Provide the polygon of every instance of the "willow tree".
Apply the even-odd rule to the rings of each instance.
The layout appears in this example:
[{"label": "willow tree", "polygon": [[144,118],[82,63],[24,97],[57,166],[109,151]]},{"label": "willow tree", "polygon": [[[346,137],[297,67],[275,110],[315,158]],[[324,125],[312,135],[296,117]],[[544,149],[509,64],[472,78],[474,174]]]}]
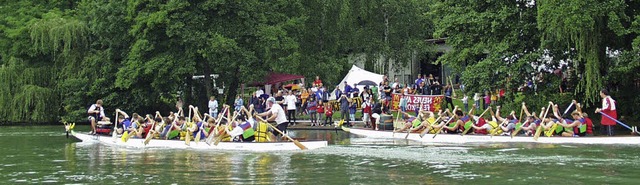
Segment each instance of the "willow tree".
[{"label": "willow tree", "polygon": [[[42,18],[33,20],[29,28],[29,32],[35,56],[41,56],[43,61],[33,61],[25,63],[25,67],[21,71],[20,75],[22,76],[21,91],[16,94],[13,103],[16,109],[17,120],[42,121],[58,121],[56,117],[62,111],[64,99],[71,98],[76,98],[75,96],[69,97],[68,94],[74,92],[64,91],[60,91],[59,85],[64,84],[65,80],[75,77],[79,70],[81,71],[83,52],[87,46],[88,28],[84,22],[70,17],[64,17],[62,12],[54,10],[44,14]],[[63,111],[72,112],[79,108],[74,106],[70,109],[66,109]],[[25,116],[30,114],[30,118]]]},{"label": "willow tree", "polygon": [[[620,21],[628,17],[623,14],[625,5],[624,1],[580,0],[544,0],[536,2],[538,6],[538,14],[537,21],[538,27],[541,32],[541,48],[562,53],[569,53],[568,57],[572,62],[577,74],[584,74],[577,85],[575,94],[585,94],[585,103],[592,103],[598,100],[598,95],[599,91],[603,86],[603,77],[607,60],[606,52],[610,44],[606,41],[611,38],[608,34],[616,32],[615,25],[621,25]],[[562,56],[554,55],[555,59],[562,59]]]}]

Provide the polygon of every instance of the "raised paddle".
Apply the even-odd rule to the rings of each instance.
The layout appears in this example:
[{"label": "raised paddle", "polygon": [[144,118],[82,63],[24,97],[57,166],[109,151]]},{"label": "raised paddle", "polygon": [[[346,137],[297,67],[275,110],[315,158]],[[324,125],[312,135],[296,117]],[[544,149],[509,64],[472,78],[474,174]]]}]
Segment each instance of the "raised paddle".
[{"label": "raised paddle", "polygon": [[[284,136],[289,140],[291,141],[298,147],[302,150],[306,150],[308,148],[302,144],[298,141],[293,139],[287,135],[285,134],[276,127],[268,123],[266,124],[268,125],[273,129]],[[258,119],[263,122],[267,122],[264,119],[258,116],[254,116]],[[287,123],[282,123],[285,124]]]},{"label": "raised paddle", "polygon": [[445,123],[446,124],[441,127],[435,132],[433,137],[432,138],[432,139],[436,137],[449,122],[454,118],[455,118],[455,113],[458,107],[454,107],[454,111],[453,109],[454,114],[452,115],[451,116]]},{"label": "raised paddle", "polygon": [[233,118],[231,120],[227,120],[228,122],[225,128],[222,129],[225,129],[225,133],[219,135],[214,142],[214,145],[217,146],[218,144],[222,139],[225,135],[228,130],[228,128],[232,125],[234,120],[236,119],[239,114],[239,112],[235,112]]},{"label": "raised paddle", "polygon": [[[481,114],[478,118],[474,124],[475,125],[477,125],[480,119],[489,109],[484,109],[486,110],[482,113]],[[461,135],[462,136],[466,135],[466,133],[473,127],[470,127],[466,129],[465,130]]]},{"label": "raised paddle", "polygon": [[[534,139],[536,142],[539,137],[541,132],[542,132],[542,121],[541,123],[538,127],[535,134],[533,139]],[[549,105],[545,111],[544,115],[541,119],[544,121],[545,118],[547,117],[549,109],[550,109],[552,104],[550,101]]]},{"label": "raised paddle", "polygon": [[498,129],[502,129],[501,126],[501,125],[505,124],[508,120],[507,118],[504,118],[504,121],[500,123],[497,127],[498,128],[493,129],[490,135],[491,139],[496,133],[497,135]]},{"label": "raised paddle", "polygon": [[[524,107],[521,107],[521,112],[518,118],[521,120],[519,120],[521,124],[520,127],[518,127],[515,131],[511,133],[511,138],[512,138],[519,133],[522,129],[523,123],[522,125],[523,121],[522,117],[523,115]],[[523,101],[522,106],[525,106],[525,102],[524,103]]]},{"label": "raised paddle", "polygon": [[[548,137],[552,137],[550,136],[554,133],[552,132],[555,131],[557,127],[557,123],[553,123],[553,124],[548,131],[545,131],[545,135]],[[557,119],[559,119],[563,117],[564,117],[564,114],[565,116],[573,105],[576,105],[572,102],[565,110],[561,116]]]},{"label": "raised paddle", "polygon": [[[156,122],[154,119],[152,126],[151,124],[151,128],[149,130],[143,143],[145,144],[143,145],[148,145],[148,144],[150,141],[153,135],[152,131],[156,132],[154,130],[155,124],[156,126]],[[150,119],[152,118],[148,117],[146,118]]]},{"label": "raised paddle", "polygon": [[215,134],[213,133],[217,133],[218,127],[222,119],[227,112],[228,111],[228,107],[225,105],[223,110],[221,114],[217,114],[219,115],[216,121],[215,120],[216,124],[215,127],[209,132],[213,131],[214,132],[210,133],[206,140],[206,143],[209,145],[211,145],[211,142],[213,142],[214,136]]},{"label": "raised paddle", "polygon": [[396,126],[395,126],[398,121],[400,117],[400,114],[401,110],[398,110],[397,112],[396,119],[393,123],[392,125],[393,129],[392,134],[394,137],[396,130]]},{"label": "raised paddle", "polygon": [[[117,141],[117,132],[118,116],[118,109],[116,109],[115,121],[114,128],[112,132],[112,134],[113,142],[116,143]],[[123,126],[124,128],[124,125]]]}]

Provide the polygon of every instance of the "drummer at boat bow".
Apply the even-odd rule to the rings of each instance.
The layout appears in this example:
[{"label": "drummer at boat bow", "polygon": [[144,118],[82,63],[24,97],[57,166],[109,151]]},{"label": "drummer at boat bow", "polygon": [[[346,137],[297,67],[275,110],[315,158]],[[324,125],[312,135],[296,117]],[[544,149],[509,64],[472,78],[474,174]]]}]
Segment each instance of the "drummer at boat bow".
[{"label": "drummer at boat bow", "polygon": [[102,107],[103,101],[100,99],[98,99],[95,104],[91,105],[87,112],[89,115],[89,117],[88,118],[91,123],[92,132],[91,130],[90,134],[95,134],[96,132],[96,125],[98,121],[102,121],[107,118],[106,117],[104,111],[104,107]]},{"label": "drummer at boat bow", "polygon": [[[270,122],[274,122],[278,124],[277,125],[276,128],[284,132],[286,132],[288,124],[287,120],[286,115],[282,107],[278,104],[276,102],[275,98],[271,97],[267,99],[267,106],[271,109],[267,111],[256,115],[262,117],[268,116],[266,120],[266,121]],[[272,133],[276,136],[280,134],[276,132]]]}]

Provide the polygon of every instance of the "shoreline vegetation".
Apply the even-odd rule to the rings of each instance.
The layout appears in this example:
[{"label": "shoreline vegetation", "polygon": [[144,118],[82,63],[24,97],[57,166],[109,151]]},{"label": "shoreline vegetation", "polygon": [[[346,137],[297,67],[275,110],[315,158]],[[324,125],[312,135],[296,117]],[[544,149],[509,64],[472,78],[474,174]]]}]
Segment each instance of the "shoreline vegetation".
[{"label": "shoreline vegetation", "polygon": [[[592,0],[469,2],[461,3],[455,0],[360,1],[290,0],[264,2],[260,1],[155,1],[143,0],[134,2],[89,0],[36,2],[28,0],[16,0],[0,5],[0,92],[0,118],[6,123],[44,123],[85,121],[88,107],[98,99],[104,99],[107,117],[112,117],[116,108],[130,112],[147,113],[156,111],[165,112],[175,110],[175,102],[180,98],[185,104],[205,108],[211,95],[222,103],[231,104],[244,87],[260,81],[271,72],[304,75],[308,86],[315,76],[320,76],[330,92],[356,62],[365,70],[386,75],[401,73],[388,79],[400,78],[402,84],[411,84],[417,75],[439,74],[444,66],[446,74],[439,79],[458,77],[463,85],[467,95],[505,90],[502,106],[505,111],[516,110],[522,102],[538,110],[550,101],[567,106],[572,98],[581,102],[598,126],[599,116],[592,111],[601,105],[599,90],[608,89],[618,106],[618,114],[630,125],[637,126],[640,119],[640,101],[636,93],[640,86],[640,28],[640,3],[635,1],[598,1]],[[408,71],[400,71],[392,66],[411,66]],[[254,87],[247,87],[245,91],[252,91]],[[211,73],[219,76],[212,80]],[[204,78],[193,79],[201,74]]]}]

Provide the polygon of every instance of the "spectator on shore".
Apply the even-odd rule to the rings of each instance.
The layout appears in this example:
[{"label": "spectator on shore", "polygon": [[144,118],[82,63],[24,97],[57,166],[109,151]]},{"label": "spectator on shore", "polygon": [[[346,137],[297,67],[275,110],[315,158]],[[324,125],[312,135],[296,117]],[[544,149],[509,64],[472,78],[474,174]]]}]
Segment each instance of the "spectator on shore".
[{"label": "spectator on shore", "polygon": [[314,86],[319,88],[322,87],[323,87],[323,85],[322,81],[319,76],[316,76],[316,77],[313,83]]}]

